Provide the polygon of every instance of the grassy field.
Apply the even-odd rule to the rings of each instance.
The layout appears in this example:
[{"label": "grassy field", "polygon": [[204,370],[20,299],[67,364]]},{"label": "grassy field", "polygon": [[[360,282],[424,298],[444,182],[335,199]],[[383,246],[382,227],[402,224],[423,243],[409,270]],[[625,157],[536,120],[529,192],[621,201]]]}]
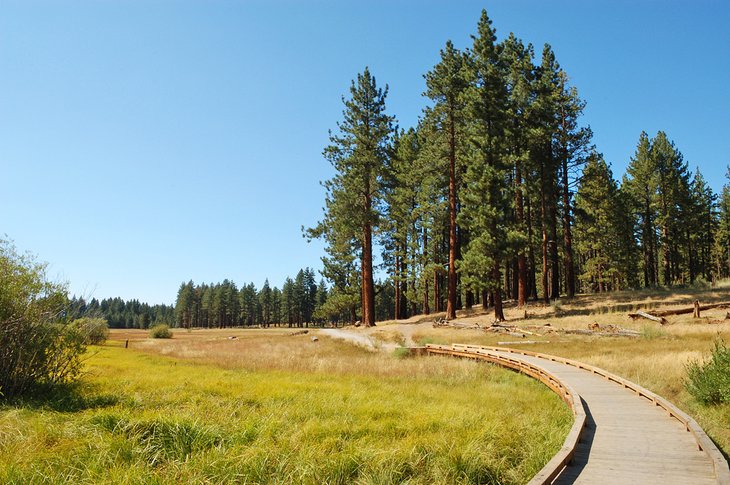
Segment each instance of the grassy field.
[{"label": "grassy field", "polygon": [[[668,324],[663,326],[647,320],[631,320],[626,313],[640,309],[647,309],[689,307],[696,298],[703,303],[730,302],[730,284],[713,289],[688,289],[676,291],[646,291],[599,295],[584,295],[552,305],[533,305],[528,307],[528,319],[524,319],[524,313],[513,308],[507,310],[508,323],[530,329],[548,324],[553,330],[548,329],[540,335],[527,335],[523,338],[500,334],[492,334],[479,330],[459,330],[451,328],[432,328],[428,325],[419,325],[412,337],[416,343],[467,343],[509,346],[571,358],[598,366],[629,379],[667,398],[694,417],[726,454],[730,454],[730,405],[703,405],[695,401],[684,388],[687,362],[707,359],[716,339],[730,343],[730,319],[726,319],[729,309],[721,309],[702,312],[702,319],[693,319],[691,314],[668,317]],[[560,329],[588,329],[592,324],[615,325],[640,332],[637,338],[618,337],[607,335],[577,335],[561,333]],[[476,311],[464,314],[457,320],[462,323],[478,323],[484,326],[490,325],[492,314]],[[535,342],[521,345],[521,339]],[[393,326],[384,326],[379,332],[383,332]]]},{"label": "grassy field", "polygon": [[[572,422],[569,410],[542,385],[520,375],[488,365],[448,358],[401,358],[319,335],[318,342],[311,339],[318,331],[293,336],[291,329],[178,330],[170,340],[151,340],[144,331],[114,331],[106,346],[91,348],[84,380],[76,389],[58,391],[44,399],[0,406],[0,483],[368,483],[525,483],[559,448]],[[726,453],[730,450],[730,406],[705,406],[694,401],[684,388],[687,362],[705,358],[717,338],[730,342],[730,323],[724,310],[707,311],[700,320],[688,315],[669,317],[669,325],[628,319],[627,311],[690,305],[695,298],[705,303],[730,301],[730,286],[711,290],[649,291],[578,297],[549,305],[530,305],[526,311],[507,307],[508,322],[534,333],[523,338],[477,330],[432,327],[433,316],[347,331],[364,334],[382,348],[395,343],[470,343],[513,346],[577,359],[608,369],[665,396],[695,417]],[[596,326],[616,325],[639,332],[636,338],[564,333]],[[461,313],[459,323],[489,325],[492,315],[475,310]]]},{"label": "grassy field", "polygon": [[[178,331],[172,340],[150,340],[141,332],[114,332],[108,345],[92,348],[83,384],[74,390],[58,392],[44,400],[0,406],[0,483],[364,483],[524,483],[559,450],[573,417],[561,401],[540,384],[518,374],[478,363],[446,358],[400,358],[324,338],[314,343],[308,335],[290,336],[284,331]],[[130,340],[128,349],[123,348],[123,340]]]}]

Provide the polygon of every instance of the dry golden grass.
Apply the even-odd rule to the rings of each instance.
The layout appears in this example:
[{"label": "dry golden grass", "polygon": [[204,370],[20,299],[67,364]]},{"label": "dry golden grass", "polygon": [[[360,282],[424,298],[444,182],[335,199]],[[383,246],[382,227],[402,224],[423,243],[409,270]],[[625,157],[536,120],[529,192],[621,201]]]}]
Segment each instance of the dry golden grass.
[{"label": "dry golden grass", "polygon": [[[647,320],[632,320],[627,314],[638,309],[664,309],[688,307],[698,298],[702,304],[730,301],[730,287],[726,284],[714,289],[688,289],[670,292],[661,290],[598,295],[584,295],[548,306],[531,304],[527,309],[529,318],[524,320],[524,311],[512,307],[506,310],[507,323],[532,330],[547,325],[536,335],[528,335],[523,339],[505,334],[495,334],[477,330],[443,327],[435,328],[426,324],[419,325],[412,338],[419,343],[466,343],[509,346],[571,358],[598,366],[629,379],[667,398],[696,418],[726,452],[730,451],[730,406],[705,406],[695,402],[685,389],[686,367],[688,362],[707,358],[715,340],[720,339],[730,342],[730,320],[725,319],[729,309],[710,310],[702,312],[702,318],[696,320],[689,314],[667,317],[668,324],[663,326]],[[605,335],[578,335],[549,330],[574,329],[587,330],[596,323],[602,326],[611,324],[639,332],[641,336],[634,338]],[[492,321],[492,314],[476,309],[468,315],[458,318],[457,322],[489,326]],[[530,340],[532,344],[520,344],[520,340]]]},{"label": "dry golden grass", "polygon": [[[144,331],[111,331],[109,345],[121,347],[126,339],[130,340],[130,348],[146,353],[160,355],[205,364],[210,364],[227,369],[241,369],[251,371],[286,371],[327,373],[333,375],[357,375],[429,378],[463,372],[464,362],[455,360],[436,366],[426,359],[395,359],[375,349],[368,349],[339,340],[319,335],[317,341],[311,341],[316,331],[301,335],[290,335],[296,330],[288,329],[229,329],[225,330],[196,330],[192,331],[176,330],[172,339],[154,339],[143,337]],[[389,341],[398,341],[397,333],[384,330],[379,335]]]},{"label": "dry golden grass", "polygon": [[541,384],[519,374],[470,361],[447,358],[401,358],[323,337],[312,343],[311,334],[291,336],[289,330],[177,331],[171,340],[150,339],[135,331],[114,331],[108,345],[97,348],[87,361],[87,373],[80,394],[53,404],[62,407],[0,406],[0,483],[277,483],[328,484],[525,483],[558,451],[573,418],[561,400]]}]

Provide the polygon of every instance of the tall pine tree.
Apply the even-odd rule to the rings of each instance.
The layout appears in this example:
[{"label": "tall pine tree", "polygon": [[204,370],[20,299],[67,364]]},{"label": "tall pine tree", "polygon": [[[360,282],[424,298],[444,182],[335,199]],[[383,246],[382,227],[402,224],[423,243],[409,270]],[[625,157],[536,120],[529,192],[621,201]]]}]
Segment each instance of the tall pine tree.
[{"label": "tall pine tree", "polygon": [[330,133],[330,145],[325,148],[324,155],[335,168],[336,173],[332,179],[323,182],[327,191],[324,221],[307,233],[312,237],[324,237],[327,242],[330,256],[342,254],[342,244],[350,244],[350,252],[359,252],[360,258],[362,322],[365,326],[375,325],[375,298],[373,274],[373,233],[378,230],[383,209],[385,183],[394,134],[394,118],[386,113],[385,101],[388,90],[387,84],[384,90],[377,87],[375,79],[367,67],[350,86],[350,99],[344,99],[343,119],[338,125],[338,133]]}]

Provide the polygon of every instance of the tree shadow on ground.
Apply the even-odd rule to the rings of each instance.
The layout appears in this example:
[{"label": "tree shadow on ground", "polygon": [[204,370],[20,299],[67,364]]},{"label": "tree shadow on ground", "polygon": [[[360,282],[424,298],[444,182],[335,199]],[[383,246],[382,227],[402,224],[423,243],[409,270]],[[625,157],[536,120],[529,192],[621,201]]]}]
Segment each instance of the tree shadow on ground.
[{"label": "tree shadow on ground", "polygon": [[88,383],[78,382],[69,384],[49,385],[40,385],[33,388],[21,396],[0,400],[0,406],[35,409],[42,409],[69,413],[92,409],[103,408],[119,404],[122,400],[119,396],[107,393],[99,393],[97,387]]}]

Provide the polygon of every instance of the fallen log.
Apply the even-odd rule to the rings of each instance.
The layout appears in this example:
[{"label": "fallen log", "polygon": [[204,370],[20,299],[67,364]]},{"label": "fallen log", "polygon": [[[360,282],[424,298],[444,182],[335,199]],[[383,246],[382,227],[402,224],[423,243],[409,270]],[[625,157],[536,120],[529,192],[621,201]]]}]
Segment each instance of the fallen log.
[{"label": "fallen log", "polygon": [[499,333],[517,333],[531,335],[535,335],[535,333],[518,326],[514,325],[507,325],[494,323],[488,327],[485,327],[484,330],[488,332]]},{"label": "fallen log", "polygon": [[539,344],[550,343],[550,341],[539,341],[527,340],[524,340],[520,341],[498,341],[497,344],[500,345],[508,345],[513,344],[518,345]]},{"label": "fallen log", "polygon": [[[693,313],[696,311],[696,307],[694,305],[691,307],[686,307],[677,309],[654,311],[650,313],[654,315],[660,317],[678,315]],[[700,305],[698,309],[700,311],[704,311],[714,309],[730,308],[730,302],[724,302],[720,303],[704,305]]]},{"label": "fallen log", "polygon": [[640,311],[634,313],[629,313],[628,316],[633,319],[642,318],[657,322],[663,325],[667,324],[667,320],[663,316],[659,316]]},{"label": "fallen log", "polygon": [[437,320],[433,322],[433,328],[444,327],[450,327],[458,329],[481,329],[482,327],[477,323],[473,324],[469,324],[456,322],[451,322],[447,320]]}]

